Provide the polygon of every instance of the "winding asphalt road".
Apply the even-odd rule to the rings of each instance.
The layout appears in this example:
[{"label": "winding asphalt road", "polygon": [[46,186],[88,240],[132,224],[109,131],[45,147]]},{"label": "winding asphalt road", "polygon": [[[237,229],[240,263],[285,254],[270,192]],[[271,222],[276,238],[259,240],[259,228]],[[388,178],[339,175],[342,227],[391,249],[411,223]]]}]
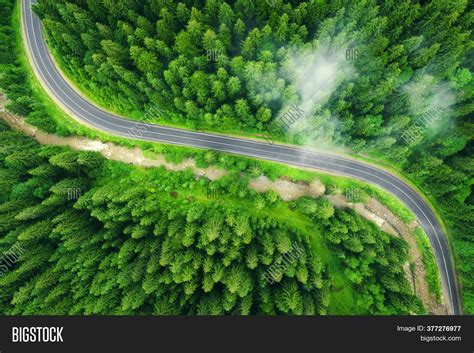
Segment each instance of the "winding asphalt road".
[{"label": "winding asphalt road", "polygon": [[399,178],[386,171],[362,162],[324,153],[318,153],[291,147],[219,135],[189,131],[152,124],[137,123],[114,115],[102,110],[81,96],[61,75],[51,58],[46,45],[39,20],[31,9],[31,4],[37,0],[22,0],[22,21],[23,33],[32,66],[41,83],[58,104],[78,121],[96,129],[115,135],[130,137],[132,135],[139,139],[220,151],[321,170],[363,180],[381,187],[398,198],[411,209],[428,236],[434,251],[452,314],[460,314],[461,310],[459,294],[447,239],[436,216],[430,207],[418,193]]}]

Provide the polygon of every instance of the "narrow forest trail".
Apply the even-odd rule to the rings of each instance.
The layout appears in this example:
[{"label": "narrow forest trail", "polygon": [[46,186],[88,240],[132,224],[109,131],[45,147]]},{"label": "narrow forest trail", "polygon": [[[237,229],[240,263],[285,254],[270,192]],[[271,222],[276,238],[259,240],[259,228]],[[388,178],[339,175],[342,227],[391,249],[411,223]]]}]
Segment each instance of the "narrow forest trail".
[{"label": "narrow forest trail", "polygon": [[[248,187],[258,192],[273,190],[285,201],[291,201],[303,196],[318,197],[326,197],[335,207],[348,208],[352,209],[363,218],[375,224],[384,231],[394,236],[399,236],[405,239],[409,246],[410,262],[416,265],[416,273],[414,277],[409,266],[405,266],[405,272],[414,290],[430,313],[440,315],[446,314],[448,310],[446,304],[437,304],[433,295],[429,293],[423,261],[415,240],[412,226],[406,224],[375,198],[371,198],[367,204],[362,203],[350,203],[343,194],[332,196],[325,196],[325,187],[317,178],[310,183],[294,182],[282,179],[272,181],[263,175],[256,178],[250,179]],[[84,151],[95,151],[101,154],[104,158],[125,163],[147,168],[152,167],[162,167],[170,171],[182,171],[190,168],[197,178],[205,177],[211,180],[216,180],[226,175],[227,171],[216,167],[198,168],[192,158],[177,164],[167,162],[162,154],[154,154],[152,158],[145,157],[143,151],[138,147],[130,148],[120,146],[110,142],[105,143],[100,141],[76,136],[62,137],[44,132],[27,123],[24,118],[15,115],[5,109],[6,100],[0,95],[0,117],[12,128],[34,139],[40,144],[62,146],[67,146],[75,150]],[[445,295],[442,302],[448,302]]]},{"label": "narrow forest trail", "polygon": [[302,167],[311,168],[354,178],[379,186],[395,196],[413,212],[428,236],[438,264],[443,286],[446,290],[451,313],[460,314],[462,310],[456,274],[447,237],[435,212],[422,195],[401,178],[379,167],[363,162],[326,153],[321,153],[293,147],[221,135],[202,133],[147,123],[139,123],[107,112],[85,98],[72,87],[53,62],[44,38],[40,21],[31,8],[34,0],[21,1],[22,29],[29,61],[36,75],[46,91],[57,104],[79,122],[104,132],[119,136],[130,136],[132,131],[140,129],[138,139],[219,151],[272,161]]}]

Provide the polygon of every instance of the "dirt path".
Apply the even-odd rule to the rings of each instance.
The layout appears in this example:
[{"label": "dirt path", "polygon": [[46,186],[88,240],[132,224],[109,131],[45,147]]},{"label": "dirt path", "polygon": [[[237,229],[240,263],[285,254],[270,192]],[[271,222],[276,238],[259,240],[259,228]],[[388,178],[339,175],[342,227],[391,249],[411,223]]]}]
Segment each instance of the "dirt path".
[{"label": "dirt path", "polygon": [[[178,164],[173,164],[166,161],[163,155],[157,154],[155,159],[145,157],[142,150],[136,147],[132,148],[123,147],[109,142],[105,143],[98,140],[93,140],[83,137],[62,137],[52,134],[46,133],[26,123],[23,119],[16,116],[7,111],[1,113],[3,120],[7,122],[12,128],[16,129],[33,138],[41,144],[46,144],[64,146],[68,146],[76,150],[89,151],[95,151],[101,153],[105,158],[139,166],[148,167],[164,167],[168,170],[175,171],[181,171],[190,168],[194,171],[196,176],[204,176],[211,180],[216,180],[228,173],[224,170],[213,167],[205,168],[197,168],[193,159],[188,159]],[[1,110],[1,102],[0,104],[0,112]]]},{"label": "dirt path", "polygon": [[249,181],[249,187],[259,192],[265,192],[269,190],[275,191],[285,201],[289,201],[304,196],[318,197],[324,194],[325,190],[325,186],[317,179],[313,180],[310,184],[302,182],[292,182],[286,179],[282,178],[279,179],[274,182],[265,176],[263,175]]},{"label": "dirt path", "polygon": [[[214,167],[202,168],[197,167],[194,160],[190,158],[178,164],[168,163],[162,155],[156,154],[151,158],[145,157],[142,150],[136,147],[132,148],[123,147],[110,142],[105,143],[100,141],[77,136],[63,137],[46,133],[26,123],[24,119],[4,110],[5,99],[0,96],[0,117],[13,128],[33,138],[41,144],[68,146],[76,150],[91,151],[96,151],[102,154],[105,158],[126,163],[144,167],[163,167],[171,171],[181,171],[191,167],[196,177],[205,177],[211,180],[219,179],[227,174],[226,170]],[[384,231],[395,236],[401,236],[408,242],[410,258],[416,267],[416,273],[412,273],[408,263],[405,269],[407,278],[411,283],[415,292],[420,298],[431,313],[436,314],[447,314],[446,306],[436,303],[436,299],[429,293],[422,258],[414,238],[413,229],[417,224],[407,225],[397,217],[386,207],[377,200],[372,198],[367,204],[348,202],[343,194],[324,196],[336,207],[342,207],[351,208],[363,218],[375,224]],[[319,197],[323,196],[326,190],[324,186],[317,178],[310,183],[291,181],[287,178],[280,178],[272,182],[267,176],[262,176],[249,180],[249,187],[259,192],[274,190],[285,201],[290,201],[303,196]]]},{"label": "dirt path", "polygon": [[420,249],[417,245],[416,239],[413,231],[420,225],[415,221],[407,225],[397,217],[385,206],[375,199],[371,199],[366,205],[366,208],[375,214],[385,219],[409,245],[409,255],[411,262],[415,265],[414,272],[409,268],[407,272],[407,278],[411,281],[415,294],[420,297],[430,313],[438,315],[444,315],[448,314],[447,306],[444,304],[449,302],[445,295],[448,292],[444,291],[443,292],[442,304],[438,304],[435,296],[429,291],[428,284],[426,280],[426,273]]},{"label": "dirt path", "polygon": [[[426,273],[421,253],[416,241],[414,230],[420,225],[415,221],[408,225],[404,222],[376,199],[371,197],[367,203],[349,203],[344,195],[340,194],[338,195],[328,195],[327,197],[334,206],[351,208],[363,218],[378,225],[384,231],[389,234],[402,237],[409,244],[409,255],[410,261],[414,266],[414,272],[408,262],[404,267],[407,278],[411,284],[414,292],[423,302],[429,313],[437,315],[445,315],[449,313],[445,303],[449,303],[448,298],[444,297],[441,304],[437,303],[436,297],[429,290],[426,278]],[[443,291],[443,294],[447,292]]]}]

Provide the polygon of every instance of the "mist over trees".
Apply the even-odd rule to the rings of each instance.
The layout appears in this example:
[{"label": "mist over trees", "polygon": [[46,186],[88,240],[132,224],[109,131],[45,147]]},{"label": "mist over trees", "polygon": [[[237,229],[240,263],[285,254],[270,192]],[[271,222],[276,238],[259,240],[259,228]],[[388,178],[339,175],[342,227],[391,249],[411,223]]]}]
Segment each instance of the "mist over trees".
[{"label": "mist over trees", "polygon": [[[473,312],[474,254],[472,215],[473,199],[471,189],[472,169],[472,98],[474,82],[469,69],[472,65],[472,5],[467,0],[418,2],[402,1],[267,1],[239,0],[232,2],[220,0],[194,1],[70,1],[40,0],[35,10],[42,19],[50,44],[66,71],[102,104],[141,119],[149,106],[158,106],[170,113],[161,120],[193,128],[198,127],[228,131],[249,131],[264,134],[268,126],[292,102],[308,103],[307,116],[289,135],[280,138],[316,146],[341,145],[385,159],[403,169],[436,203],[453,234],[467,311]],[[329,94],[324,100],[307,101],[299,88],[306,86],[286,68],[304,65],[294,58],[309,52],[309,58],[319,65],[337,60],[338,66],[328,67],[335,72]],[[439,116],[427,123],[426,115],[433,109],[440,109]],[[319,80],[326,74],[320,70],[315,77],[303,75],[310,82]],[[348,66],[353,68],[350,75],[343,71]],[[411,134],[417,139],[403,138]]]},{"label": "mist over trees", "polygon": [[[472,66],[472,4],[464,0],[447,2],[439,0],[420,3],[405,1],[330,2],[272,1],[274,7],[265,1],[121,1],[48,1],[40,0],[36,10],[42,19],[54,54],[68,74],[92,96],[108,107],[141,119],[150,107],[159,107],[169,112],[162,120],[191,127],[263,133],[289,103],[305,101],[298,89],[301,85],[286,68],[295,66],[301,53],[309,55],[318,64],[328,58],[337,58],[337,64],[354,68],[350,75],[336,75],[328,97],[307,111],[304,126],[283,137],[304,144],[337,144],[392,162],[421,187],[437,207],[451,234],[460,276],[465,312],[474,313],[474,244],[472,179],[473,175],[472,114],[473,79],[470,70]],[[43,105],[39,103],[27,81],[28,70],[21,62],[12,36],[16,32],[11,23],[14,0],[0,0],[0,87],[10,98],[9,110],[27,117],[27,121],[48,132],[64,135],[71,133],[51,118]],[[443,107],[434,124],[426,124],[426,114]],[[407,142],[403,137],[407,132],[420,138]]]}]

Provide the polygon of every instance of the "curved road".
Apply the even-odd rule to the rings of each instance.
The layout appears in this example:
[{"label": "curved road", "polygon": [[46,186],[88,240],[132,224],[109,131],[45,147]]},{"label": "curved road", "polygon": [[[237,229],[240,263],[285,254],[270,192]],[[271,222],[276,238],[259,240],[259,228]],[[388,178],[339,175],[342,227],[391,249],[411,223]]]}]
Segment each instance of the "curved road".
[{"label": "curved road", "polygon": [[427,234],[434,250],[441,276],[452,314],[460,314],[461,310],[459,294],[454,270],[446,237],[433,211],[420,195],[403,181],[386,171],[362,162],[328,154],[312,152],[301,149],[232,137],[189,131],[152,124],[137,123],[111,114],[102,110],[81,96],[61,75],[50,57],[43,35],[39,20],[30,7],[37,0],[22,0],[22,24],[24,37],[33,69],[43,85],[56,102],[77,120],[99,130],[115,135],[130,137],[132,133],[140,139],[215,150],[331,172],[358,179],[377,185],[394,195],[410,208]]}]

